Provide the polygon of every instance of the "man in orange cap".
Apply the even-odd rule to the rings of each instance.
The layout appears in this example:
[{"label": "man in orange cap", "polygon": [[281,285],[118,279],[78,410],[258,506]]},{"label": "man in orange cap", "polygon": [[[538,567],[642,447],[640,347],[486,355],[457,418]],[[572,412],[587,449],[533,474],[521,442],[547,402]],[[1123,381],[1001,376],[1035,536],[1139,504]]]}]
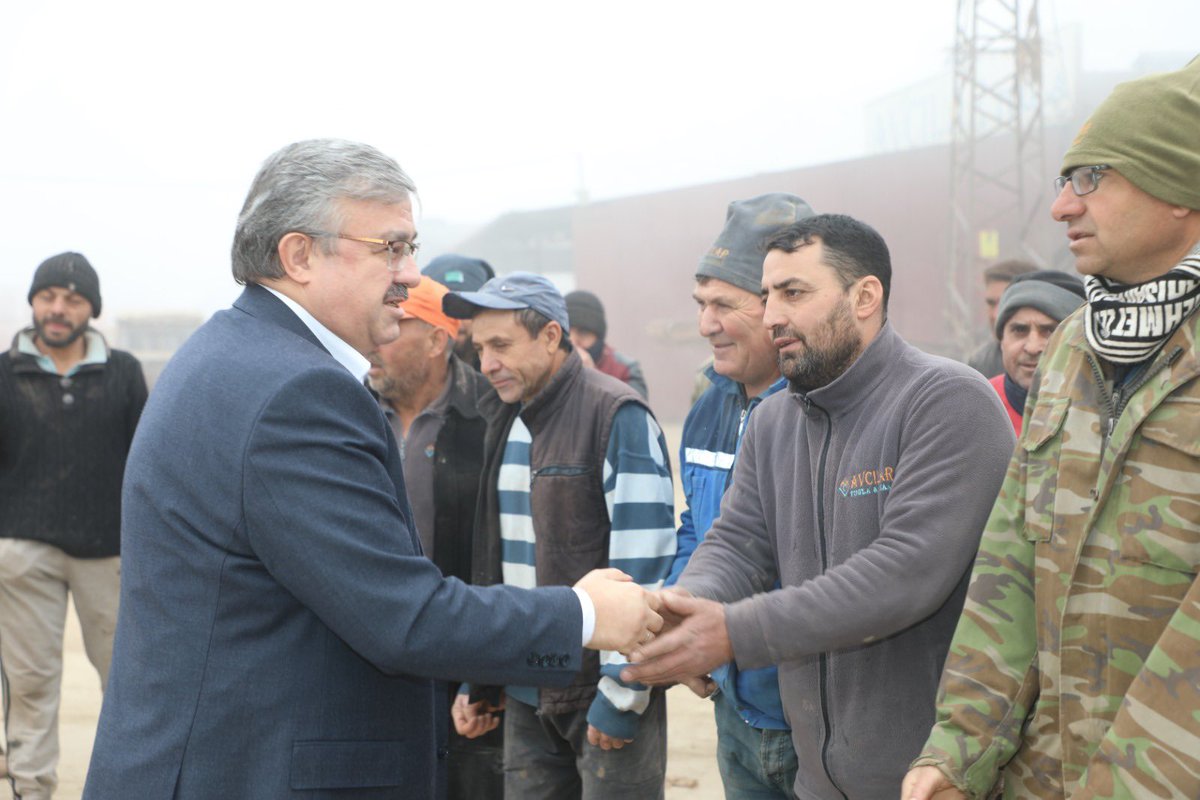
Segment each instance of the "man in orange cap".
[{"label": "man in orange cap", "polygon": [[[442,313],[442,298],[450,290],[430,277],[423,277],[401,306],[405,313],[399,324],[400,337],[370,354],[369,386],[375,391],[398,442],[408,494],[423,550],[445,574],[470,582],[472,524],[475,517],[478,486],[483,463],[483,443],[486,424],[478,409],[479,399],[495,392],[481,374],[453,353],[460,322]],[[502,735],[496,716],[486,715],[483,723],[496,729],[471,740],[449,731],[448,798],[503,798]]]}]

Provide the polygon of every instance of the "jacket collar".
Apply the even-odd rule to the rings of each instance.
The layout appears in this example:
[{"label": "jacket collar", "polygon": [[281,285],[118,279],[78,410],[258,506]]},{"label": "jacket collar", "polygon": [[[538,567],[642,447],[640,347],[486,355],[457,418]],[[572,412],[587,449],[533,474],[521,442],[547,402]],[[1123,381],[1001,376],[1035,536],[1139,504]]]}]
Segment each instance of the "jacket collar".
[{"label": "jacket collar", "polygon": [[[1194,311],[1180,325],[1149,363],[1153,364],[1165,354],[1171,358],[1168,382],[1173,392],[1174,387],[1195,377],[1200,374],[1200,308]],[[1064,346],[1068,346],[1095,359],[1101,366],[1106,362],[1093,351],[1087,340],[1085,326],[1084,305],[1063,320],[1059,327]],[[1170,355],[1178,348],[1182,350],[1178,357]]]},{"label": "jacket collar", "polygon": [[583,368],[582,361],[574,348],[562,365],[543,389],[527,404],[523,406],[520,402],[505,404],[494,391],[486,392],[479,401],[478,407],[484,417],[494,424],[501,420],[506,426],[513,416],[520,414],[523,420],[528,424],[539,415],[554,407],[560,397],[567,392]]},{"label": "jacket collar", "polygon": [[[718,392],[735,396],[742,400],[751,399],[746,397],[744,385],[716,372],[711,363],[704,370],[705,375]],[[786,378],[780,377],[758,396],[764,399],[783,389],[787,384]]]},{"label": "jacket collar", "polygon": [[270,287],[262,287],[269,293],[285,305],[310,331],[329,354],[358,380],[363,381],[370,367],[369,360],[327,327],[301,304],[283,293]]},{"label": "jacket collar", "polygon": [[788,389],[797,400],[814,405],[826,411],[832,416],[839,416],[850,411],[860,402],[868,398],[894,365],[904,344],[889,322],[885,321],[879,332],[855,362],[840,376],[828,384],[806,393]]},{"label": "jacket collar", "polygon": [[481,415],[477,397],[479,393],[479,383],[486,380],[475,370],[456,355],[452,355],[450,359],[450,367],[447,378],[453,383],[448,399],[448,405],[464,418],[474,418]]},{"label": "jacket collar", "polygon": [[233,303],[234,307],[254,317],[279,326],[305,339],[316,346],[325,349],[312,331],[277,297],[265,288],[256,284],[247,284],[238,299]]},{"label": "jacket collar", "polygon": [[[52,359],[38,350],[34,341],[35,329],[31,326],[20,331],[14,336],[9,353],[16,371],[22,372],[31,371],[42,371],[57,375]],[[86,344],[84,357],[69,370],[67,375],[73,374],[81,369],[91,366],[103,365],[108,361],[110,351],[106,340],[100,332],[90,328],[83,335]]]},{"label": "jacket collar", "polygon": [[583,368],[582,361],[574,347],[563,363],[551,378],[545,387],[518,411],[524,421],[529,424],[558,405],[560,398],[567,394]]}]

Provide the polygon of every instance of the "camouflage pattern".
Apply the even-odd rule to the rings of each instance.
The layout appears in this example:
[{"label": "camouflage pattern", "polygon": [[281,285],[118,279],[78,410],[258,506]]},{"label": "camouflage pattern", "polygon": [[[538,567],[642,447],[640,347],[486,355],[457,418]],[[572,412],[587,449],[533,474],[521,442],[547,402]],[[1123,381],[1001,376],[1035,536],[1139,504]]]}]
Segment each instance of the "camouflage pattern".
[{"label": "camouflage pattern", "polygon": [[1085,338],[1080,311],[1062,323],[1045,351],[1026,406],[1023,432],[981,542],[967,599],[945,666],[938,695],[937,721],[916,765],[937,765],[970,798],[1142,798],[1200,798],[1200,463],[1200,365],[1196,345],[1200,313],[1185,321],[1147,368],[1115,396]]}]

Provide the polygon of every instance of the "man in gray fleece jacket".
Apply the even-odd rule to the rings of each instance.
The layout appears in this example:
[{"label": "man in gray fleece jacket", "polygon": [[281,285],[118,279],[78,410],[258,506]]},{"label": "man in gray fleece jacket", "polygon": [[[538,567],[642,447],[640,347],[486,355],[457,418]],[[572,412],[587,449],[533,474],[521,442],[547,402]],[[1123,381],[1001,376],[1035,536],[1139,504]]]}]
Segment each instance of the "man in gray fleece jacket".
[{"label": "man in gray fleece jacket", "polygon": [[886,244],[871,227],[843,215],[821,215],[795,223],[769,241],[763,274],[764,322],[771,330],[790,389],[764,401],[750,421],[718,519],[684,571],[678,585],[694,595],[664,593],[665,607],[676,615],[677,628],[635,651],[623,677],[655,684],[698,676],[731,659],[743,670],[778,664],[781,695],[800,763],[794,791],[800,799],[893,799],[933,720],[932,705],[946,651],[961,610],[969,568],[1013,449],[1015,435],[994,391],[975,370],[922,352],[903,341],[885,319],[892,270]]}]

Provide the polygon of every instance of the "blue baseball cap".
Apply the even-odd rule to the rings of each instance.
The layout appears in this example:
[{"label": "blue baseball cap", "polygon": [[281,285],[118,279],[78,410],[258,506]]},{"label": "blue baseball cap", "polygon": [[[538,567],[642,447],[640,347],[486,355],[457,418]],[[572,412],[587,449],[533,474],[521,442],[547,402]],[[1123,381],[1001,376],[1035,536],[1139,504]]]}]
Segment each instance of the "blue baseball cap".
[{"label": "blue baseball cap", "polygon": [[483,310],[517,310],[530,308],[559,323],[565,334],[569,329],[569,317],[564,297],[548,279],[540,275],[524,272],[516,272],[508,275],[492,278],[476,292],[451,292],[443,298],[443,310],[449,317],[459,319],[470,319]]}]

